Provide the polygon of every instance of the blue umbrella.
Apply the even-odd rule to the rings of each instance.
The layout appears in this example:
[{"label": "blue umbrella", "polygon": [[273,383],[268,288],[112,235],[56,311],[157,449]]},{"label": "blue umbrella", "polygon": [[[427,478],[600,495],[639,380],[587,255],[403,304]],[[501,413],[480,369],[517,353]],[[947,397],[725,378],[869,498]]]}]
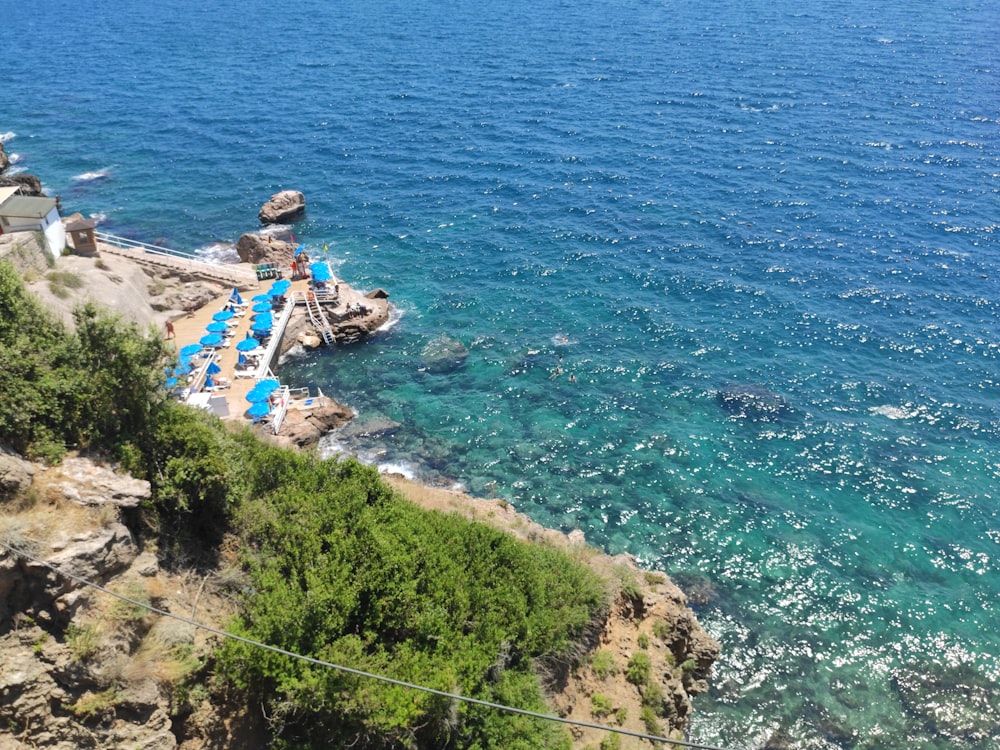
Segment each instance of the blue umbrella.
[{"label": "blue umbrella", "polygon": [[213,322],[207,325],[206,330],[210,333],[222,333],[229,329],[228,328],[227,324],[223,322]]},{"label": "blue umbrella", "polygon": [[270,413],[270,408],[266,401],[262,401],[253,403],[246,412],[247,417],[259,418],[265,416]]},{"label": "blue umbrella", "polygon": [[256,303],[259,302],[269,302],[271,298],[271,295],[262,293],[256,295],[251,298],[251,302],[252,301]]},{"label": "blue umbrella", "polygon": [[280,382],[275,379],[263,379],[256,384],[252,390],[260,390],[269,394],[280,388]]},{"label": "blue umbrella", "polygon": [[324,282],[333,279],[328,265],[323,262],[317,262],[310,265],[310,268],[314,281]]},{"label": "blue umbrella", "polygon": [[228,321],[234,317],[234,313],[230,310],[226,309],[216,313],[213,316],[213,320],[220,322]]},{"label": "blue umbrella", "polygon": [[217,363],[213,361],[208,366],[205,371],[210,375],[217,374],[221,372],[221,367]]},{"label": "blue umbrella", "polygon": [[251,331],[258,333],[268,333],[272,331],[273,325],[269,320],[265,322],[255,322],[251,327]]},{"label": "blue umbrella", "polygon": [[303,252],[305,248],[304,244],[298,246],[294,253],[295,257],[299,255]]},{"label": "blue umbrella", "polygon": [[241,352],[250,351],[259,347],[259,343],[255,338],[248,337],[241,341],[236,345],[236,349]]},{"label": "blue umbrella", "polygon": [[291,282],[283,279],[273,283],[270,290],[272,292],[278,292],[279,294],[283,294],[291,287]]},{"label": "blue umbrella", "polygon": [[264,302],[258,302],[252,308],[253,313],[264,313],[271,312],[273,308],[272,308],[271,304]]},{"label": "blue umbrella", "polygon": [[[244,354],[243,354],[241,350],[238,355],[238,364],[242,364],[241,365],[246,363],[246,358]],[[237,345],[237,349],[239,350],[239,345]]]},{"label": "blue umbrella", "polygon": [[174,377],[171,377],[166,379],[166,386],[167,390],[175,388],[178,384],[178,378]]},{"label": "blue umbrella", "polygon": [[238,288],[234,288],[231,296],[230,301],[236,304],[241,305],[244,303],[239,293]]},{"label": "blue umbrella", "polygon": [[205,336],[200,339],[200,343],[204,346],[209,347],[215,347],[220,346],[223,342],[223,337],[216,333],[212,333]]},{"label": "blue umbrella", "polygon": [[251,403],[263,402],[267,402],[270,396],[270,392],[268,391],[259,389],[255,387],[245,395],[246,400]]},{"label": "blue umbrella", "polygon": [[183,357],[189,357],[199,353],[202,349],[202,344],[190,344],[181,348],[179,353]]},{"label": "blue umbrella", "polygon": [[204,387],[207,388],[213,388],[214,386],[214,382],[211,376],[207,376],[205,382]]}]

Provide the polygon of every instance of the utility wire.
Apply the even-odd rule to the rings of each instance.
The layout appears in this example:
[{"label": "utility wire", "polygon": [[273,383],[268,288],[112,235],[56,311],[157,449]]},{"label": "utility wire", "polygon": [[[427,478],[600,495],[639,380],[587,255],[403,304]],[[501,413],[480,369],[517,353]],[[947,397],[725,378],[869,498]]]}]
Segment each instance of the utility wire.
[{"label": "utility wire", "polygon": [[69,572],[0,540],[0,546],[17,556],[43,566],[64,577],[156,614],[176,620],[221,637],[231,639],[313,664],[458,701],[544,720],[605,731],[652,741],[667,743],[696,750],[726,750],[719,747],[638,732],[626,729],[550,715],[447,692],[336,664],[260,642],[201,623],[186,617],[157,608],[148,603],[135,600],[106,588],[101,585]]}]

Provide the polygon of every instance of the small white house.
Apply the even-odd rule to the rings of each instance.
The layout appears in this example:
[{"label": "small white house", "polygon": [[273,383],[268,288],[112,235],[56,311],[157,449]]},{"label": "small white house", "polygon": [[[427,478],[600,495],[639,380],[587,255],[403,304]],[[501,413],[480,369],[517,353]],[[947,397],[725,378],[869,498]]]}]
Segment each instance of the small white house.
[{"label": "small white house", "polygon": [[65,229],[58,212],[56,200],[52,198],[23,196],[18,193],[19,187],[0,187],[0,234],[31,231],[42,231],[45,237],[45,249],[53,259],[58,259],[66,245]]}]

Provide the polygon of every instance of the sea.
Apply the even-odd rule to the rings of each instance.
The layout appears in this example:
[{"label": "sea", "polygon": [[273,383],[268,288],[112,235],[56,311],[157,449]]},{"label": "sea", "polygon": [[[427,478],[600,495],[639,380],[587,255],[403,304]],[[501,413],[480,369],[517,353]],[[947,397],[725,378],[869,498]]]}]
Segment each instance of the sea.
[{"label": "sea", "polygon": [[97,218],[99,229],[230,263],[241,234],[261,231],[256,212],[279,189],[301,190],[308,201],[303,219],[271,230],[302,244],[355,288],[388,290],[394,309],[390,324],[364,343],[292,356],[280,369],[283,381],[321,390],[356,409],[354,427],[323,442],[326,455],[348,454],[422,481],[506,500],[533,519],[672,574],[723,651],[707,693],[696,698],[689,739],[734,750],[766,748],[999,748],[1000,738],[1000,4],[995,0],[793,2],[789,0],[444,0],[439,3],[215,0],[0,2],[0,135],[17,171],[37,174],[64,211]]}]

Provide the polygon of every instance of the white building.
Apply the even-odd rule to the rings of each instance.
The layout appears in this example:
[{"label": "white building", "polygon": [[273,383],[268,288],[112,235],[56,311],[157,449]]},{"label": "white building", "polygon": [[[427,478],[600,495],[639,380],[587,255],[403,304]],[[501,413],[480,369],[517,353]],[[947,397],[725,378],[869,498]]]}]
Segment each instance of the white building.
[{"label": "white building", "polygon": [[52,198],[23,196],[19,194],[19,187],[0,187],[0,234],[31,231],[44,232],[46,252],[54,259],[59,257],[66,245],[65,229],[58,212],[56,200]]}]

